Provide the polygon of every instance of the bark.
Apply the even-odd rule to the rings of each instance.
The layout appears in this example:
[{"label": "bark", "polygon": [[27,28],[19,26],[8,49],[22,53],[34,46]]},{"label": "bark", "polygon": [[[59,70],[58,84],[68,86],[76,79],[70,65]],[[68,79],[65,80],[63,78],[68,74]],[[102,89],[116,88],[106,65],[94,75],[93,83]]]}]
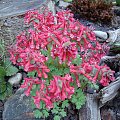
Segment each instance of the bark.
[{"label": "bark", "polygon": [[120,61],[120,54],[118,54],[114,56],[104,56],[101,58],[101,62],[105,62],[114,61]]},{"label": "bark", "polygon": [[87,94],[87,100],[85,105],[81,110],[80,108],[79,115],[79,120],[101,120],[100,114],[100,110],[98,104],[99,100],[98,102],[98,99],[96,99],[96,95],[92,94]]},{"label": "bark", "polygon": [[111,100],[119,93],[120,85],[120,77],[116,78],[116,81],[111,83],[111,84],[104,88],[100,90],[100,91],[97,95],[97,93],[92,94],[88,94],[86,95],[87,97],[86,103],[83,107],[83,108],[79,110],[79,120],[101,120],[100,109],[101,107],[105,105],[105,103]]},{"label": "bark", "polygon": [[103,106],[105,103],[111,100],[119,93],[120,85],[120,77],[116,78],[116,81],[111,83],[110,85],[104,88],[99,92],[100,100],[100,106],[99,107]]},{"label": "bark", "polygon": [[110,50],[111,52],[115,52],[120,53],[120,29],[116,29],[118,30],[105,32],[99,31],[93,31],[95,34],[97,38],[97,39],[100,43],[104,43],[105,42],[110,46]]}]

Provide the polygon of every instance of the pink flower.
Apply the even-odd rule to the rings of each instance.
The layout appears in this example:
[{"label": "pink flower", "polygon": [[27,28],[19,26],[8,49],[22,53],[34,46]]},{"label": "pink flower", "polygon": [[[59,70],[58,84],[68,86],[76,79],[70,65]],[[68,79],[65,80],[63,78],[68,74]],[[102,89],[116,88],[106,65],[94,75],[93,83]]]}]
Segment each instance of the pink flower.
[{"label": "pink flower", "polygon": [[41,100],[39,91],[36,91],[36,96],[33,97],[34,101],[34,105],[35,104],[37,108],[40,108],[40,100]]},{"label": "pink flower", "polygon": [[[76,43],[74,42],[66,41],[68,42],[62,42],[61,45],[55,46],[53,47],[52,52],[53,53],[51,53],[53,58],[59,57],[58,58],[60,59],[60,63],[63,62],[68,61],[66,62],[71,63],[72,60],[75,59],[78,52],[77,51]],[[72,57],[69,57],[70,56]]]},{"label": "pink flower", "polygon": [[32,86],[35,84],[40,84],[41,83],[39,79],[37,78],[24,78],[24,81],[22,85],[21,84],[21,88],[27,88],[27,90],[25,92],[26,96],[29,96],[30,94],[31,89],[32,91]]},{"label": "pink flower", "polygon": [[105,86],[109,85],[109,81],[107,77],[102,76],[102,79],[101,77],[100,83],[104,86]]},{"label": "pink flower", "polygon": [[41,81],[40,88],[40,89],[36,91],[36,96],[33,96],[34,102],[37,108],[41,107],[40,106],[40,102],[41,100],[44,101],[45,105],[46,103],[46,108],[51,109],[49,108],[53,108],[53,104],[51,100],[51,98],[46,92],[48,91],[44,90],[46,89],[45,82],[46,81]]},{"label": "pink flower", "polygon": [[73,82],[72,77],[68,74],[66,75],[65,76],[65,77],[54,76],[54,80],[50,82],[52,83],[49,85],[49,91],[50,95],[52,95],[53,100],[65,100],[67,98],[71,98],[72,94],[74,94],[74,87],[70,86],[70,83]]},{"label": "pink flower", "polygon": [[46,108],[50,109],[53,108],[53,104],[50,99],[50,97],[46,96],[48,97],[41,98],[41,100],[43,100],[45,102],[46,106]]},{"label": "pink flower", "polygon": [[107,66],[105,65],[104,66],[103,65],[101,69],[100,73],[101,71],[101,76],[100,83],[104,86],[110,85],[109,84],[110,81],[114,81],[115,79],[114,75],[114,71],[110,70],[111,69]]},{"label": "pink flower", "polygon": [[32,88],[32,84],[31,83],[29,87],[28,85],[26,92],[25,90],[25,95],[28,96],[30,95],[30,92]]},{"label": "pink flower", "polygon": [[85,72],[89,74],[93,69],[93,66],[88,63],[84,63],[83,62],[82,67],[85,71]]}]

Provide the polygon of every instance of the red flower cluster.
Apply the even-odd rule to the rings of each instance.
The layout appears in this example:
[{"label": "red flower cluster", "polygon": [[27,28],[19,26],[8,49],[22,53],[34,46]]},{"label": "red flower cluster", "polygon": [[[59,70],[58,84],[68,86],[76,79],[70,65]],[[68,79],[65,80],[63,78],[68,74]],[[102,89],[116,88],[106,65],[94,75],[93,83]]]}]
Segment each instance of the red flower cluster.
[{"label": "red flower cluster", "polygon": [[17,66],[22,66],[26,72],[37,71],[39,77],[42,77],[47,78],[47,74],[45,74],[49,72],[49,71],[48,67],[45,65],[45,61],[49,60],[48,59],[48,58],[41,54],[40,50],[34,47],[34,31],[32,30],[27,31],[30,33],[28,39],[25,33],[20,34],[22,35],[17,36],[17,41],[15,47],[14,45],[10,51],[11,59],[11,60],[13,63],[14,64],[19,65]]},{"label": "red flower cluster", "polygon": [[30,94],[31,89],[32,91],[32,86],[35,85],[40,85],[40,87],[39,91],[36,91],[36,96],[33,97],[34,101],[34,102],[39,109],[40,105],[40,101],[43,100],[45,103],[47,108],[49,109],[53,107],[53,102],[55,102],[59,100],[65,100],[67,98],[71,98],[71,97],[74,92],[74,87],[71,87],[70,85],[71,81],[72,83],[73,81],[72,77],[68,74],[66,74],[65,77],[55,76],[54,75],[54,79],[50,81],[50,85],[46,87],[45,82],[45,80],[41,80],[38,78],[24,78],[24,82],[21,86],[21,88],[27,88],[27,90],[25,92],[26,96],[29,96]]},{"label": "red flower cluster", "polygon": [[[102,85],[106,86],[112,80],[114,80],[113,72],[106,66],[100,66],[98,65],[102,56],[104,56],[104,51],[102,51],[102,47],[96,40],[95,36],[92,31],[84,26],[78,21],[73,18],[73,14],[68,11],[62,11],[58,12],[54,18],[51,12],[46,12],[43,14],[41,14],[36,11],[31,11],[26,14],[25,21],[28,24],[33,27],[26,32],[21,33],[17,38],[16,44],[11,48],[10,53],[11,57],[11,61],[15,64],[23,67],[26,72],[37,71],[37,78],[25,78],[23,83],[22,88],[27,88],[26,95],[29,96],[32,89],[33,85],[40,85],[40,89],[36,91],[36,96],[34,96],[34,102],[39,109],[41,99],[45,103],[47,108],[53,108],[53,102],[60,100],[70,99],[74,92],[74,87],[69,84],[75,82],[79,88],[80,86],[80,80],[78,79],[78,75],[81,74],[88,78],[90,81],[95,82],[99,80]],[[60,64],[65,63],[70,70],[70,72],[64,76],[59,76],[53,75],[53,79],[50,80],[49,85],[46,85],[46,79],[50,79],[47,73],[51,72],[49,68],[46,63],[51,55],[52,59],[58,58],[59,62],[57,63]],[[80,51],[81,56],[82,60],[82,64],[78,66],[71,63],[76,58]],[[49,55],[44,55],[41,50],[48,51]],[[74,80],[71,76],[71,74],[75,74],[76,79]],[[57,24],[55,24],[54,20],[56,16]],[[101,79],[97,76],[100,75]]]},{"label": "red flower cluster", "polygon": [[71,97],[74,92],[74,87],[71,87],[70,85],[71,81],[72,83],[73,81],[72,77],[68,74],[66,74],[65,77],[55,76],[54,75],[54,79],[50,82],[50,86],[48,87],[49,89],[50,96],[53,96],[52,99],[59,100],[65,100],[67,98],[71,98]]}]

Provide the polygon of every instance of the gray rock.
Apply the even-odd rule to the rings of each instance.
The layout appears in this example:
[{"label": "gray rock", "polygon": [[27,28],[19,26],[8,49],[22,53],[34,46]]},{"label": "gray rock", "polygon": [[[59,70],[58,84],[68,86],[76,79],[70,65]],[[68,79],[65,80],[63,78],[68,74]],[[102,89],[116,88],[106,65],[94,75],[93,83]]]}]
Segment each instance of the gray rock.
[{"label": "gray rock", "polygon": [[60,0],[59,3],[59,7],[61,7],[65,8],[70,5],[70,3],[62,1],[63,0]]},{"label": "gray rock", "polygon": [[12,17],[17,15],[21,15],[30,10],[33,9],[39,8],[40,6],[46,2],[46,0],[13,0],[15,1],[11,1],[7,3],[8,2],[2,2],[0,5],[0,18],[5,18],[11,16],[12,16]]},{"label": "gray rock", "polygon": [[22,74],[20,73],[18,73],[13,76],[9,78],[8,82],[12,85],[18,85],[22,79]]},{"label": "gray rock", "polygon": [[12,96],[8,99],[4,106],[3,116],[3,120],[41,120],[43,119],[38,119],[34,118],[32,106],[31,108],[31,97],[29,97],[25,96],[24,91],[24,89],[18,89],[18,91]]}]

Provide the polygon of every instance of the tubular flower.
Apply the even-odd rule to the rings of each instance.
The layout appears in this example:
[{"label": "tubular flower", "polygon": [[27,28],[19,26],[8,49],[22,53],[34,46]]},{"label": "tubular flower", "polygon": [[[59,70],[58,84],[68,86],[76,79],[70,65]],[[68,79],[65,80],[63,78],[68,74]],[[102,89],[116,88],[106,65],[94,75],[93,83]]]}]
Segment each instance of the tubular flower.
[{"label": "tubular flower", "polygon": [[115,79],[114,75],[114,71],[110,70],[111,69],[107,66],[105,64],[103,68],[103,65],[101,71],[101,76],[100,83],[104,86],[110,85],[109,84],[110,81],[114,81]]},{"label": "tubular flower", "polygon": [[11,51],[10,49],[11,58],[10,58],[13,63],[17,65],[22,66],[26,72],[30,72],[35,70],[36,71],[38,72],[38,76],[41,77],[42,77],[40,74],[41,72],[44,73],[43,77],[48,78],[47,77],[47,74],[46,73],[50,72],[49,71],[49,70],[45,64],[45,62],[49,59],[43,55],[42,55],[40,51],[34,47],[31,47],[31,45],[34,46],[35,44],[29,42],[33,39],[29,39],[35,36],[32,35],[28,40],[25,36],[24,33],[20,35],[17,38],[17,42],[15,47],[12,47]]},{"label": "tubular flower", "polygon": [[68,74],[66,75],[65,76],[65,77],[54,76],[54,78],[51,82],[48,88],[49,88],[49,93],[53,96],[51,97],[55,100],[65,100],[67,98],[71,98],[71,95],[74,94],[74,87],[70,86],[70,83],[73,82],[72,77]]},{"label": "tubular flower", "polygon": [[94,83],[98,81],[99,79],[99,81],[103,86],[107,86],[108,85],[110,81],[114,81],[115,79],[114,75],[114,71],[111,70],[108,66],[104,65],[105,66],[94,65],[94,66],[87,63],[84,63],[79,66],[75,66],[71,65],[70,68],[70,72],[74,74],[77,82],[78,75],[77,77],[77,75],[80,74],[84,75],[87,79]]},{"label": "tubular flower", "polygon": [[45,81],[41,81],[40,88],[40,89],[36,91],[36,96],[33,96],[34,102],[37,108],[41,107],[40,106],[40,101],[44,101],[44,102],[46,106],[46,108],[51,109],[49,108],[53,108],[53,104],[51,100],[52,100],[50,96],[46,93],[46,90]]},{"label": "tubular flower", "polygon": [[51,53],[53,58],[59,57],[58,58],[60,59],[60,63],[67,61],[69,62],[67,63],[71,63],[72,60],[75,59],[78,52],[77,51],[76,43],[74,42],[66,41],[68,42],[65,42],[58,46],[53,47],[52,53]]},{"label": "tubular flower", "polygon": [[30,94],[31,89],[32,91],[32,86],[36,84],[40,84],[41,83],[39,79],[37,78],[24,78],[24,81],[22,85],[21,84],[21,88],[27,88],[27,90],[25,92],[26,96],[29,96]]}]

